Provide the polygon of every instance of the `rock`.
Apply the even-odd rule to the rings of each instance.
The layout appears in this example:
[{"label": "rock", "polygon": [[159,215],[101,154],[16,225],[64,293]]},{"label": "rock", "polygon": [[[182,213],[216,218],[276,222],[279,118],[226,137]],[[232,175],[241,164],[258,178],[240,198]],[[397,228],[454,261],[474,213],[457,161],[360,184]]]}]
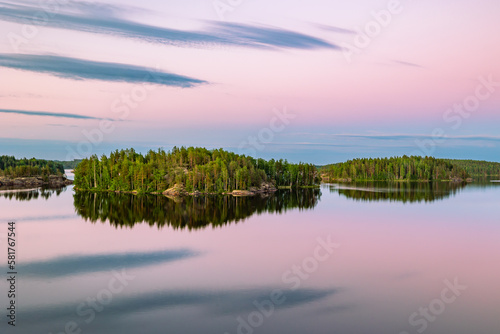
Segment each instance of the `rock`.
[{"label": "rock", "polygon": [[13,178],[8,178],[4,177],[0,178],[0,185],[4,186],[27,187],[37,187],[47,185],[56,187],[60,186],[61,187],[67,185],[73,184],[73,181],[66,178],[64,176],[50,175],[45,182],[42,176],[32,177]]},{"label": "rock", "polygon": [[168,196],[176,197],[179,196],[184,196],[188,194],[183,185],[181,184],[175,184],[174,187],[172,187],[168,189],[163,192],[163,195]]},{"label": "rock", "polygon": [[267,193],[273,192],[277,191],[277,188],[272,184],[263,182],[261,185],[260,190],[259,188],[258,192]]},{"label": "rock", "polygon": [[277,191],[277,188],[272,184],[263,182],[260,187],[261,188],[251,187],[247,190],[234,190],[231,194],[234,196],[253,196],[259,194],[268,194]]},{"label": "rock", "polygon": [[13,180],[13,185],[16,186],[23,186],[25,185],[24,180],[24,179],[17,178]]},{"label": "rock", "polygon": [[0,179],[0,186],[13,186],[13,180],[8,178],[3,177],[1,178]]},{"label": "rock", "polygon": [[257,193],[252,192],[248,190],[234,190],[231,194],[234,196],[252,196],[256,194]]}]

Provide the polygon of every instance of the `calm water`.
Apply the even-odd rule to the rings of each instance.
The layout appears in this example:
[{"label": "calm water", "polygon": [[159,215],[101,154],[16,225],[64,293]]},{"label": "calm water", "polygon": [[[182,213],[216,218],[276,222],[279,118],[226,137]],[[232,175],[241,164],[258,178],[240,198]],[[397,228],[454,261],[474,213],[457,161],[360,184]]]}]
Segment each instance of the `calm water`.
[{"label": "calm water", "polygon": [[[447,184],[385,184],[323,185],[321,190],[282,191],[268,198],[199,197],[175,201],[161,196],[74,193],[71,187],[61,190],[37,190],[0,193],[0,226],[4,244],[8,221],[13,220],[17,223],[18,291],[17,327],[14,332],[6,325],[7,285],[5,279],[0,283],[2,312],[1,333],[163,333],[306,333],[310,334],[353,333],[386,334],[390,333],[497,334],[500,329],[499,305],[500,295],[498,261],[500,254],[500,184],[485,182],[464,187]],[[0,271],[4,276],[8,269],[3,265]],[[7,258],[2,245],[2,259]]]}]

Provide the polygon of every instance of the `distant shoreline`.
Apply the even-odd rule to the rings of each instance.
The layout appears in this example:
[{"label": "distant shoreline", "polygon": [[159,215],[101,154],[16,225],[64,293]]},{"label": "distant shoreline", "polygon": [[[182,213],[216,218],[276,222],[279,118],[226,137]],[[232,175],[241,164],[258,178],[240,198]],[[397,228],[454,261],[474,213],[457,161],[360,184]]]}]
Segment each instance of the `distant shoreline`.
[{"label": "distant shoreline", "polygon": [[222,192],[203,192],[199,191],[189,192],[182,187],[173,187],[162,192],[150,192],[128,191],[121,190],[99,189],[79,189],[75,187],[73,189],[78,192],[105,193],[130,194],[137,195],[162,195],[167,197],[176,198],[191,196],[195,197],[202,196],[215,196],[219,195],[224,196],[245,197],[259,196],[266,196],[271,195],[280,190],[305,189],[319,189],[320,185],[315,186],[285,187],[266,186],[258,189],[254,188],[249,190],[237,190]]},{"label": "distant shoreline", "polygon": [[474,182],[474,178],[461,179],[463,178],[457,178],[441,180],[431,180],[423,179],[419,180],[419,179],[415,180],[401,179],[384,180],[362,179],[353,179],[349,178],[339,179],[330,179],[327,177],[323,177],[322,183],[342,183],[365,182],[387,182],[402,183],[409,182],[422,183],[441,182],[464,183],[464,182],[469,183]]},{"label": "distant shoreline", "polygon": [[43,186],[52,186],[56,187],[61,186],[65,186],[73,184],[73,181],[68,179],[64,176],[56,175],[50,175],[47,177],[38,176],[34,177],[19,177],[15,178],[5,177],[0,177],[0,187],[17,187],[22,188],[24,187],[29,188]]}]

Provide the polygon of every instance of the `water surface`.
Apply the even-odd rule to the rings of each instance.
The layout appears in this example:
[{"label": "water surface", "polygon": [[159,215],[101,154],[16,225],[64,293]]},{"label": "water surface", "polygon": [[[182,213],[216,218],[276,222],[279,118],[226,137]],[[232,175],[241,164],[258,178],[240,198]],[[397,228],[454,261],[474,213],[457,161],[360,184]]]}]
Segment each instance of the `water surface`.
[{"label": "water surface", "polygon": [[[500,250],[500,226],[499,222],[500,184],[487,181],[466,186],[446,184],[375,184],[323,185],[321,190],[281,191],[274,196],[260,198],[204,197],[175,200],[159,196],[139,196],[109,193],[74,193],[73,188],[0,192],[0,229],[6,233],[8,220],[16,220],[18,233],[18,333],[60,333],[73,326],[85,333],[314,333],[417,333],[425,327],[425,332],[443,334],[498,333],[500,326],[498,310],[500,271],[496,269]],[[447,280],[467,287],[455,299],[428,320],[418,314],[420,309],[438,305]],[[317,248],[329,238],[336,244],[331,253]],[[130,276],[123,286],[118,286],[116,272]],[[280,303],[273,303],[272,292],[281,291]],[[0,326],[2,333],[15,332],[6,327],[5,318]],[[6,294],[1,293],[0,302],[6,306]],[[2,281],[0,291],[7,291],[6,282]]]}]

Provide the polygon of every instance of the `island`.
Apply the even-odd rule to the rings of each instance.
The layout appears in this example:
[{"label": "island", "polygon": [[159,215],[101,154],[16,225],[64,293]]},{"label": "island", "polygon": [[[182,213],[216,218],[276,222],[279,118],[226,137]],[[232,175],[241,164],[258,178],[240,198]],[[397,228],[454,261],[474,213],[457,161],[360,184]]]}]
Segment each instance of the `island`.
[{"label": "island", "polygon": [[30,187],[47,186],[56,187],[68,185],[73,183],[71,180],[67,179],[64,173],[64,168],[62,164],[53,161],[31,158],[16,159],[15,157],[3,155],[5,156],[0,156],[0,187]]},{"label": "island", "polygon": [[[88,158],[66,162],[24,158],[17,160],[11,156],[0,156],[0,186],[19,187],[30,187],[47,186],[56,187],[74,184],[74,191],[108,192],[142,194],[159,194],[175,198],[185,196],[214,195],[219,194],[239,197],[271,194],[280,189],[318,188],[321,183],[364,182],[438,182],[464,183],[472,182],[474,178],[480,178],[500,175],[500,163],[483,161],[442,159],[431,157],[409,156],[382,158],[371,158],[355,159],[344,162],[321,166],[308,163],[291,163],[286,160],[266,160],[239,154],[221,149],[209,149],[197,147],[174,147],[170,152],[160,149],[141,154],[132,149],[115,150],[108,155],[93,155]],[[75,181],[68,180],[64,174],[64,165],[74,167]]]},{"label": "island", "polygon": [[321,168],[321,175],[324,182],[380,181],[419,181],[423,182],[438,181],[465,182],[472,182],[473,177],[491,176],[500,175],[500,163],[482,161],[464,160],[439,159],[432,157],[407,156],[402,157],[353,159],[346,162],[328,165]]},{"label": "island", "polygon": [[81,161],[74,170],[75,174],[74,186],[76,191],[105,191],[160,194],[173,197],[189,195],[195,196],[205,194],[230,194],[236,196],[249,196],[272,193],[281,188],[318,187],[321,180],[317,169],[313,164],[301,163],[296,164],[290,163],[286,160],[267,160],[254,158],[219,149],[210,150],[205,148],[193,147],[175,147],[167,153],[164,149],[151,150],[144,156],[133,149],[117,150],[113,152],[109,156],[104,155],[99,158],[95,155]]}]

